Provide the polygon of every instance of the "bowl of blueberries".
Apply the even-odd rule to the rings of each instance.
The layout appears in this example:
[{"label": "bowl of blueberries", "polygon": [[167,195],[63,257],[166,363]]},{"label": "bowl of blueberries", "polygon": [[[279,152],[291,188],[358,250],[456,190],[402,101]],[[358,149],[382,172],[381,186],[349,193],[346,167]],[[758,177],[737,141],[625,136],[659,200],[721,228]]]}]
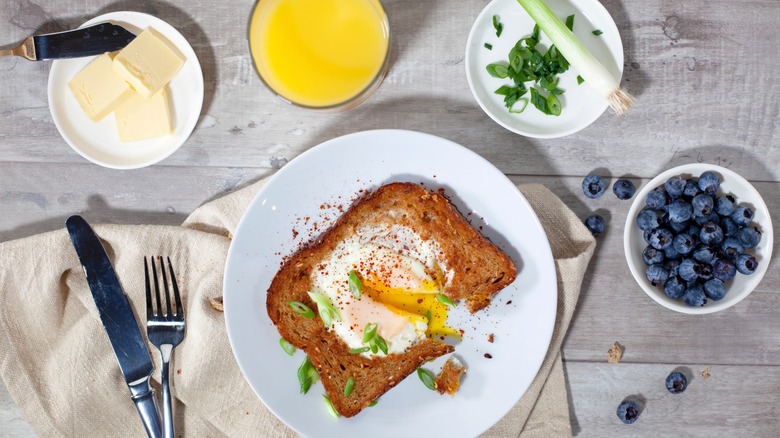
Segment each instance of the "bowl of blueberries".
[{"label": "bowl of blueberries", "polygon": [[767,269],[773,246],[773,229],[768,210],[761,196],[749,182],[731,170],[710,164],[694,163],[669,169],[651,180],[639,191],[630,208],[624,230],[624,251],[631,273],[645,292],[658,303],[670,309],[687,314],[704,314],[716,312],[735,305],[749,295],[760,282]]}]

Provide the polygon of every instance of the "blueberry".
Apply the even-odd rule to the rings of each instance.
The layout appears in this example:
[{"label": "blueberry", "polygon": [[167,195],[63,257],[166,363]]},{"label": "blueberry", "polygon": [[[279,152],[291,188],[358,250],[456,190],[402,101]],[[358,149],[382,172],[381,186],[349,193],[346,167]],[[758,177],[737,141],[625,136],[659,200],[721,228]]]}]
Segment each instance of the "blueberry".
[{"label": "blueberry", "polygon": [[743,274],[748,275],[752,274],[758,266],[758,263],[754,256],[745,253],[738,256],[736,262],[736,270]]},{"label": "blueberry", "polygon": [[682,222],[674,222],[670,220],[669,221],[669,216],[668,214],[665,218],[664,223],[665,226],[672,229],[675,233],[680,233],[684,231],[684,230],[688,228],[688,221]]},{"label": "blueberry", "polygon": [[740,226],[744,226],[748,225],[753,218],[754,214],[752,210],[748,207],[740,205],[741,206],[737,206],[731,216],[731,218],[736,224]]},{"label": "blueberry", "polygon": [[657,249],[665,249],[671,245],[673,238],[673,234],[668,230],[664,228],[656,228],[650,232],[649,239],[650,245]]},{"label": "blueberry", "polygon": [[733,212],[735,208],[734,204],[735,198],[729,194],[725,196],[716,198],[715,203],[715,209],[716,213],[722,216],[730,216]]},{"label": "blueberry", "polygon": [[646,275],[647,279],[651,282],[652,286],[657,286],[665,283],[668,278],[669,274],[667,269],[660,264],[653,264],[646,269]]},{"label": "blueberry", "polygon": [[736,269],[735,264],[731,262],[726,260],[717,260],[713,265],[713,274],[715,278],[720,280],[724,282],[728,281],[734,278],[736,274]]},{"label": "blueberry", "polygon": [[718,244],[722,242],[724,237],[723,232],[719,225],[718,225],[713,222],[708,222],[703,225],[699,235],[701,242],[707,245]]},{"label": "blueberry", "polygon": [[602,196],[606,189],[607,185],[603,178],[597,175],[590,175],[585,177],[582,183],[582,188],[585,195],[589,198],[594,199]]},{"label": "blueberry", "polygon": [[718,176],[712,171],[708,171],[701,174],[698,181],[699,188],[706,193],[710,195],[714,195],[717,191],[720,183]]},{"label": "blueberry", "polygon": [[712,222],[716,224],[719,224],[721,217],[713,211],[711,213],[705,216],[694,216],[694,220],[699,226],[703,226],[706,222]]},{"label": "blueberry", "polygon": [[685,232],[685,234],[698,237],[701,227],[697,224],[690,224],[688,228]]},{"label": "blueberry", "polygon": [[723,231],[725,236],[734,236],[738,233],[739,228],[730,217],[721,217],[720,225]]},{"label": "blueberry", "polygon": [[715,301],[722,299],[726,295],[725,286],[723,281],[717,278],[714,278],[709,280],[704,284],[703,288],[705,293],[707,297]]},{"label": "blueberry", "polygon": [[665,259],[662,263],[662,264],[667,270],[669,273],[669,277],[678,275],[678,273],[680,261],[679,259]]},{"label": "blueberry", "polygon": [[692,198],[699,194],[700,192],[697,179],[693,178],[686,181],[686,184],[684,190],[683,195],[689,198]]},{"label": "blueberry", "polygon": [[678,276],[670,276],[667,280],[664,285],[664,292],[669,298],[676,299],[681,298],[684,294],[687,287],[687,283],[682,279]]},{"label": "blueberry", "polygon": [[618,179],[613,185],[613,191],[616,196],[621,200],[625,200],[629,199],[634,196],[636,189],[634,185],[630,180],[626,179]]},{"label": "blueberry", "polygon": [[690,236],[686,234],[679,234],[674,237],[673,244],[674,249],[680,254],[684,255],[690,253],[693,249],[697,242],[697,240],[694,236]]},{"label": "blueberry", "polygon": [[604,231],[605,227],[605,221],[603,217],[599,215],[589,215],[584,222],[589,231],[595,236],[597,236]]},{"label": "blueberry", "polygon": [[694,249],[692,255],[695,260],[701,263],[712,263],[715,259],[715,252],[710,246],[700,244]]},{"label": "blueberry", "polygon": [[643,232],[643,238],[646,243],[650,244],[650,235],[652,230],[647,230]]},{"label": "blueberry", "polygon": [[698,265],[694,268],[699,280],[704,281],[710,280],[710,279],[714,278],[714,272],[712,264],[703,263]]},{"label": "blueberry", "polygon": [[646,198],[646,205],[651,209],[657,210],[663,208],[667,203],[667,197],[666,193],[663,188],[659,187],[649,192]]},{"label": "blueberry", "polygon": [[674,248],[673,244],[662,250],[664,251],[664,255],[666,259],[675,260],[680,258],[681,254]]},{"label": "blueberry", "polygon": [[640,412],[638,405],[634,402],[630,400],[624,400],[618,407],[616,413],[618,417],[623,423],[627,424],[631,424],[635,422],[639,416]]},{"label": "blueberry", "polygon": [[660,263],[664,260],[664,256],[663,251],[655,249],[651,246],[647,246],[643,251],[642,256],[643,260],[647,265],[651,265],[655,264]]},{"label": "blueberry", "polygon": [[744,227],[740,228],[737,234],[739,241],[745,248],[753,248],[757,246],[761,239],[761,234],[756,227]]},{"label": "blueberry", "polygon": [[702,287],[699,285],[694,283],[694,284],[688,286],[688,287],[683,298],[684,302],[689,306],[694,307],[699,307],[704,305],[707,301],[707,300]]},{"label": "blueberry", "polygon": [[691,201],[691,205],[695,216],[708,216],[712,212],[714,207],[712,197],[706,194],[699,194],[694,197]]},{"label": "blueberry", "polygon": [[686,221],[691,218],[693,214],[693,210],[691,204],[685,201],[680,199],[675,199],[668,207],[668,213],[670,221],[678,223],[682,223]]},{"label": "blueberry", "polygon": [[656,228],[660,225],[658,219],[657,213],[653,210],[647,208],[640,211],[636,218],[636,222],[639,228],[646,231]]},{"label": "blueberry", "polygon": [[688,384],[687,379],[684,374],[674,371],[667,376],[665,383],[668,391],[673,394],[678,394],[684,392],[686,389]]},{"label": "blueberry", "polygon": [[733,237],[726,237],[721,246],[722,249],[725,254],[725,257],[733,259],[737,257],[740,254],[744,252],[744,247],[737,238]]},{"label": "blueberry", "polygon": [[673,200],[682,196],[686,185],[686,180],[680,176],[676,176],[668,179],[664,186],[667,193]]},{"label": "blueberry", "polygon": [[698,277],[697,268],[697,263],[693,259],[687,258],[683,259],[679,266],[678,271],[678,275],[684,280],[688,282],[693,281]]}]

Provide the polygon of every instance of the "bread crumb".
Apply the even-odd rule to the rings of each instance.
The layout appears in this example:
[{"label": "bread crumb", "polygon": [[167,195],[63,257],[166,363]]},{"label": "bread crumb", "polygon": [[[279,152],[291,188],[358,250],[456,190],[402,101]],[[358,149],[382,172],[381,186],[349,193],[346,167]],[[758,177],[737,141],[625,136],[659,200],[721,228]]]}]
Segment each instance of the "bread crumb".
[{"label": "bread crumb", "polygon": [[622,357],[623,353],[623,347],[621,347],[617,341],[613,345],[608,352],[608,363],[613,363],[611,364],[619,363]]},{"label": "bread crumb", "polygon": [[460,361],[455,356],[451,356],[445,363],[440,373],[435,380],[434,384],[436,391],[443,395],[446,393],[453,397],[459,388],[461,375],[465,373],[466,369]]},{"label": "bread crumb", "polygon": [[711,375],[711,367],[707,367],[699,373],[701,377],[705,380],[709,379]]},{"label": "bread crumb", "polygon": [[223,297],[219,296],[221,297],[212,298],[210,301],[211,307],[220,312],[224,312]]}]

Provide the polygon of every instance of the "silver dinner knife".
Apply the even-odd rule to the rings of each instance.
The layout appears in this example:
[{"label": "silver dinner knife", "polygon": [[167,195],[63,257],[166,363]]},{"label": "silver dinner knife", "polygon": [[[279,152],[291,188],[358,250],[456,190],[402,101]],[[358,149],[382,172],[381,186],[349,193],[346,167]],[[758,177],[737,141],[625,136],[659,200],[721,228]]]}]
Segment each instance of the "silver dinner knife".
[{"label": "silver dinner knife", "polygon": [[80,216],[75,215],[67,218],[66,225],[72,242],[83,268],[103,325],[117,359],[119,366],[131,393],[131,397],[140,415],[148,435],[153,438],[162,437],[162,427],[154,390],[150,385],[150,378],[154,369],[151,357],[134,315],[132,308],[117,278],[112,265],[99,239],[87,222]]},{"label": "silver dinner knife", "polygon": [[31,36],[25,39],[19,46],[9,49],[0,49],[0,57],[17,55],[33,61],[40,60],[83,57],[97,55],[122,49],[137,36],[121,26],[107,22],[63,32]]}]

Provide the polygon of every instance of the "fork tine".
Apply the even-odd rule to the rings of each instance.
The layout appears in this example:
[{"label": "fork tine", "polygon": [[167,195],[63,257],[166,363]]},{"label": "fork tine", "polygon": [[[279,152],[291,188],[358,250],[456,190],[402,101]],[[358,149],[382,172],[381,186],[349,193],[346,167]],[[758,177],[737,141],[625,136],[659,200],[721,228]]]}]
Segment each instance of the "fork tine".
[{"label": "fork tine", "polygon": [[167,257],[168,264],[174,296],[176,308],[176,312],[175,315],[177,319],[182,320],[184,319],[184,308],[183,308],[177,283],[172,264],[169,257]]},{"label": "fork tine", "polygon": [[156,298],[156,312],[153,314],[156,316],[162,314],[162,309],[160,292],[158,279],[157,270],[154,260],[153,256],[150,257],[152,270],[153,272],[154,286]]},{"label": "fork tine", "polygon": [[147,258],[148,257],[144,256],[145,279],[146,301],[147,320],[150,320],[154,314],[152,306],[151,288],[149,276],[149,272]]},{"label": "fork tine", "polygon": [[162,274],[162,281],[165,294],[165,304],[166,302],[165,313],[163,314],[167,319],[173,316],[171,305],[169,286],[164,261],[161,256],[157,256],[160,265],[160,269]]}]

